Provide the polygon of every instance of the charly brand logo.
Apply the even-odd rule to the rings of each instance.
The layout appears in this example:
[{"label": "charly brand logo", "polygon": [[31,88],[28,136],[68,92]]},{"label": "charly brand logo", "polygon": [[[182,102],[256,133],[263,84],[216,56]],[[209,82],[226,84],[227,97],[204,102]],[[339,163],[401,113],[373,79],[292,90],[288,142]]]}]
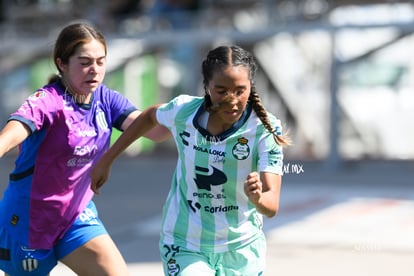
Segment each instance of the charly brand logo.
[{"label": "charly brand logo", "polygon": [[181,131],[183,132],[179,133],[180,138],[181,136],[182,142],[185,146],[188,146],[189,145],[189,141],[188,143],[187,138],[188,138],[190,137],[190,133],[186,131]]},{"label": "charly brand logo", "polygon": [[283,173],[286,174],[300,174],[305,172],[303,164],[291,163],[285,163],[283,166]]}]

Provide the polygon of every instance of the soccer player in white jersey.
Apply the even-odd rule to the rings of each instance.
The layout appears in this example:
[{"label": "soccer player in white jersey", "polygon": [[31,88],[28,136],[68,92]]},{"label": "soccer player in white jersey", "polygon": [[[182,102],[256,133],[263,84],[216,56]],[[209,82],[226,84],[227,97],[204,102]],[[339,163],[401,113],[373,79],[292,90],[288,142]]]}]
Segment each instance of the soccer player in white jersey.
[{"label": "soccer player in white jersey", "polygon": [[163,209],[162,228],[159,246],[165,275],[199,276],[234,275],[254,276],[261,275],[265,268],[266,241],[262,229],[262,215],[273,217],[278,212],[283,163],[282,147],[291,144],[288,136],[282,134],[280,121],[273,115],[267,112],[262,104],[256,89],[254,80],[256,65],[252,54],[238,46],[221,46],[210,51],[202,64],[203,81],[205,93],[204,97],[182,95],[178,96],[168,103],[156,105],[143,111],[112,147],[104,155],[91,172],[92,189],[97,193],[109,176],[110,167],[118,155],[147,130],[158,124],[167,127],[174,138],[178,152],[178,160],[176,169],[172,179],[171,188]]}]

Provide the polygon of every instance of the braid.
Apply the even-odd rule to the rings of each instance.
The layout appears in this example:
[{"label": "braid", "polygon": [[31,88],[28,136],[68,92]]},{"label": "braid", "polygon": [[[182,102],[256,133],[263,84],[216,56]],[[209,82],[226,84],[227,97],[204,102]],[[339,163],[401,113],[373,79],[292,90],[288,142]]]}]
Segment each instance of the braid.
[{"label": "braid", "polygon": [[[213,108],[211,107],[213,106],[210,95],[207,93],[205,93],[204,98],[204,106],[207,111],[212,111]],[[208,89],[206,88],[205,88],[206,90]]]},{"label": "braid", "polygon": [[277,144],[284,146],[287,146],[291,144],[290,138],[286,135],[287,134],[283,135],[282,134],[278,128],[274,129],[270,122],[265,108],[262,103],[260,98],[254,86],[252,86],[252,89],[250,94],[249,99],[252,105],[252,107],[256,114],[259,118],[266,129],[271,133],[272,133]]}]

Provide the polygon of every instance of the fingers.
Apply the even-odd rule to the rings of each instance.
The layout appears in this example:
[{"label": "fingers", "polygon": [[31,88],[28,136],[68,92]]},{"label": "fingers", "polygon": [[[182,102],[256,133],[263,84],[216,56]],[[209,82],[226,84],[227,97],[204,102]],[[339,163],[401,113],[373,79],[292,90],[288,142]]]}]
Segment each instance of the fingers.
[{"label": "fingers", "polygon": [[104,175],[100,175],[96,170],[93,170],[90,175],[91,181],[91,186],[90,184],[91,189],[95,194],[99,195],[100,193],[99,189],[103,186],[107,179],[108,178]]},{"label": "fingers", "polygon": [[253,172],[248,175],[244,184],[244,186],[245,192],[248,197],[251,195],[260,195],[260,194],[262,191],[262,182],[261,182],[259,174],[257,172]]},{"label": "fingers", "polygon": [[109,177],[110,169],[110,165],[105,164],[101,161],[99,161],[92,169],[89,176],[91,181],[90,187],[93,192],[97,195],[101,194],[100,193],[99,189],[102,187]]},{"label": "fingers", "polygon": [[98,195],[100,194],[98,184],[96,183],[92,183],[91,186],[92,191],[97,195]]},{"label": "fingers", "polygon": [[246,185],[251,188],[257,188],[261,187],[261,182],[259,174],[257,172],[253,172],[249,174],[246,179],[245,184]]},{"label": "fingers", "polygon": [[91,185],[91,189],[94,193],[98,195],[100,193],[99,190],[99,188],[103,185],[99,182],[101,181],[98,181],[92,180]]},{"label": "fingers", "polygon": [[259,173],[257,172],[252,172],[250,173],[249,173],[246,179],[247,179],[247,180],[256,178],[259,179]]}]

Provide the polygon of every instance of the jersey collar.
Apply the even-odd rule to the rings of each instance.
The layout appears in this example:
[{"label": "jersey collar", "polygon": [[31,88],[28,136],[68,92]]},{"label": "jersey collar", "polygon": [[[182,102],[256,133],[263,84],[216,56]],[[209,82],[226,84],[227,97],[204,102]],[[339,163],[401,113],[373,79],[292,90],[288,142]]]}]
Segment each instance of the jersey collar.
[{"label": "jersey collar", "polygon": [[211,135],[208,131],[199,124],[199,119],[201,115],[205,112],[207,112],[203,104],[199,107],[193,119],[193,124],[196,129],[200,132],[207,141],[222,141],[224,140],[236,132],[247,120],[250,116],[252,110],[252,106],[250,102],[251,101],[249,101],[239,120],[233,124],[234,125],[225,131],[217,135]]}]

